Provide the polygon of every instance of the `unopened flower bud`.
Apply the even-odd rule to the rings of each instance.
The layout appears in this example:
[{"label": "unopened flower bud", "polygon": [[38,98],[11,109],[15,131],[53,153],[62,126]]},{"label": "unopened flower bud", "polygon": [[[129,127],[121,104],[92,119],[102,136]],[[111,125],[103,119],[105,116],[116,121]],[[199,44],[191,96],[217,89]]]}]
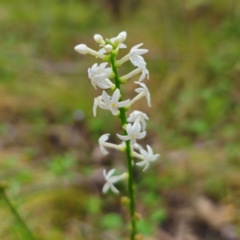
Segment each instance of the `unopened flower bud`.
[{"label": "unopened flower bud", "polygon": [[107,52],[112,52],[113,48],[110,44],[108,44],[104,47]]},{"label": "unopened flower bud", "polygon": [[134,240],[143,240],[143,235],[142,234],[138,234],[134,236]]},{"label": "unopened flower bud", "polygon": [[99,44],[102,46],[105,46],[105,41],[104,41],[102,36],[98,34],[95,34],[94,36],[94,40]]},{"label": "unopened flower bud", "polygon": [[124,31],[120,33],[119,34],[115,39],[114,42],[118,44],[124,42],[126,39],[127,33]]},{"label": "unopened flower bud", "polygon": [[84,44],[81,44],[77,45],[74,49],[78,52],[82,54],[87,54],[88,53],[88,49],[90,49]]},{"label": "unopened flower bud", "polygon": [[96,51],[88,47],[84,44],[80,44],[78,45],[74,48],[77,52],[78,52],[82,54],[89,54],[94,56],[98,58],[100,58],[104,60],[108,61],[109,57],[104,55],[103,54]]},{"label": "unopened flower bud", "polygon": [[140,213],[136,212],[134,214],[134,218],[135,220],[139,220],[142,219],[142,215]]},{"label": "unopened flower bud", "polygon": [[124,31],[119,34],[119,38],[121,39],[121,42],[125,41],[127,36],[127,33]]},{"label": "unopened flower bud", "polygon": [[124,196],[122,197],[121,197],[120,201],[122,206],[129,206],[130,202],[130,199],[128,197]]}]

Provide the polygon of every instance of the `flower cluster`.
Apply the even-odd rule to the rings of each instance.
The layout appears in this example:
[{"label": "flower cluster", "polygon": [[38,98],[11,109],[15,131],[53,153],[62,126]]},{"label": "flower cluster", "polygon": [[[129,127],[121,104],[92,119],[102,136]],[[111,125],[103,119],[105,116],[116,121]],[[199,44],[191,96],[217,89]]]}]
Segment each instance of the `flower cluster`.
[{"label": "flower cluster", "polygon": [[[160,154],[154,154],[152,149],[148,144],[146,147],[147,151],[136,142],[146,136],[146,122],[149,118],[145,113],[135,110],[127,118],[125,114],[135,102],[145,97],[148,105],[151,106],[151,101],[150,94],[146,85],[142,82],[145,78],[149,79],[149,72],[147,68],[147,65],[142,55],[148,52],[148,50],[140,48],[143,44],[141,43],[131,48],[130,52],[119,60],[116,60],[119,50],[127,47],[123,42],[125,41],[127,36],[126,32],[121,32],[118,36],[113,38],[104,40],[102,36],[98,34],[94,35],[94,40],[100,45],[100,50],[96,51],[88,47],[84,44],[76,45],[75,50],[82,54],[89,54],[103,60],[105,62],[99,64],[95,63],[92,67],[88,69],[88,76],[91,81],[91,83],[95,89],[99,88],[102,89],[102,94],[94,99],[93,110],[93,115],[96,116],[98,107],[102,109],[109,110],[113,115],[121,118],[124,132],[124,135],[117,134],[118,138],[123,141],[119,145],[107,142],[110,134],[104,134],[99,139],[100,150],[104,155],[108,154],[107,148],[113,148],[122,151],[127,151],[127,148],[130,149],[129,153],[131,158],[136,158],[142,161],[136,163],[135,166],[143,167],[143,171],[146,171],[149,167],[150,163],[156,161]],[[104,168],[103,173],[106,182],[102,189],[104,193],[110,189],[115,193],[119,192],[113,184],[123,179],[128,178],[130,173],[124,173],[118,176],[113,176],[115,169],[110,170],[108,174]],[[136,96],[132,99],[122,100],[120,85],[126,83],[131,78],[139,74],[141,74],[138,81],[133,82],[138,85],[135,90]],[[118,75],[118,68],[127,61],[129,61],[137,68],[125,75],[120,77]],[[108,95],[107,90],[112,90],[112,94]],[[132,160],[130,164],[135,164]]]}]

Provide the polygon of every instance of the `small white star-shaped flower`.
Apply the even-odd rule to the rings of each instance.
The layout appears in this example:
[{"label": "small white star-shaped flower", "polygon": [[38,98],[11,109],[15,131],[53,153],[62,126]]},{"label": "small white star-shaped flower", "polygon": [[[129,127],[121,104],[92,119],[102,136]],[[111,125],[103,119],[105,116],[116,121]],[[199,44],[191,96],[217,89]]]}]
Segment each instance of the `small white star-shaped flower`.
[{"label": "small white star-shaped flower", "polygon": [[145,172],[148,168],[150,164],[150,162],[153,162],[157,160],[158,157],[159,159],[160,154],[153,154],[153,152],[152,148],[148,145],[147,146],[147,151],[143,149],[140,149],[140,151],[141,155],[140,154],[136,154],[133,154],[138,157],[140,155],[140,159],[141,158],[144,160],[135,164],[138,166],[144,166],[143,172],[144,170]]},{"label": "small white star-shaped flower", "polygon": [[146,126],[146,120],[148,120],[149,119],[147,115],[144,113],[140,111],[136,110],[132,112],[127,120],[129,122],[134,122],[132,123],[140,122],[141,126],[142,126],[142,130],[145,130]]},{"label": "small white star-shaped flower", "polygon": [[123,175],[117,176],[111,176],[114,174],[115,170],[116,169],[109,170],[108,174],[104,168],[103,173],[104,177],[106,181],[106,182],[103,187],[102,192],[105,193],[110,189],[115,193],[118,194],[119,192],[119,190],[112,184],[116,183],[121,180],[127,178],[128,174],[126,173],[121,174]]},{"label": "small white star-shaped flower", "polygon": [[106,89],[110,88],[115,85],[108,79],[109,76],[112,72],[111,68],[106,68],[106,67],[108,63],[104,62],[105,63],[101,63],[98,67],[98,64],[96,63],[90,68],[88,70],[88,77],[89,77],[94,88],[97,89],[97,86],[102,89]]},{"label": "small white star-shaped flower", "polygon": [[142,69],[142,74],[139,80],[140,81],[142,81],[145,77],[146,75],[149,80],[149,72],[146,67],[146,63],[144,59],[141,55],[142,55],[148,52],[148,50],[146,49],[140,49],[138,48],[144,44],[141,43],[131,48],[130,53],[130,54],[129,58],[133,65]]},{"label": "small white star-shaped flower", "polygon": [[130,53],[130,54],[129,58],[133,65],[138,67],[141,68],[146,67],[146,63],[144,59],[141,55],[142,55],[148,52],[148,50],[146,49],[140,49],[138,48],[144,44],[142,42],[141,44],[135,45],[135,46],[131,48]]},{"label": "small white star-shaped flower", "polygon": [[108,133],[103,135],[98,139],[100,140],[98,140],[101,152],[105,155],[109,154],[108,153],[108,151],[104,148],[103,144],[104,146],[104,144],[108,139],[110,134]]},{"label": "small white star-shaped flower", "polygon": [[135,83],[140,85],[142,87],[135,89],[135,92],[139,93],[138,95],[133,98],[130,102],[130,106],[134,103],[140,99],[145,96],[147,100],[147,102],[150,108],[151,106],[151,101],[150,94],[148,90],[148,89],[144,83],[139,82],[135,82]]},{"label": "small white star-shaped flower", "polygon": [[130,140],[130,144],[133,145],[136,143],[136,139],[141,139],[145,137],[146,135],[146,131],[141,132],[141,126],[139,122],[136,122],[136,123],[132,125],[131,123],[128,123],[126,127],[126,129],[127,135],[121,135],[117,134],[117,135],[121,140],[126,141]]},{"label": "small white star-shaped flower", "polygon": [[[141,55],[142,55],[148,52],[148,50],[146,49],[140,49],[138,48],[144,44],[141,43],[131,48],[130,52],[122,58],[116,62],[116,66],[120,66],[125,62],[129,60],[133,63],[132,64],[140,69],[141,69],[142,74],[140,78],[139,79],[140,83],[147,75],[147,79],[149,79],[149,72],[147,68],[146,67],[146,63],[144,59]],[[127,74],[126,77],[127,79],[134,75],[138,73],[138,70],[134,70],[129,76]]]},{"label": "small white star-shaped flower", "polygon": [[100,104],[99,106],[104,109],[109,109],[112,113],[113,115],[117,115],[119,111],[118,112],[118,108],[120,108],[124,107],[130,103],[130,101],[129,99],[124,101],[119,102],[120,97],[121,97],[119,89],[116,89],[111,98],[104,90],[102,93],[102,99],[104,103],[105,104]]},{"label": "small white star-shaped flower", "polygon": [[151,107],[151,99],[150,94],[148,89],[144,83],[136,82],[135,83],[140,85],[142,87],[135,89],[135,92],[139,93],[140,96],[140,94],[146,97],[147,101],[149,107]]},{"label": "small white star-shaped flower", "polygon": [[120,144],[119,145],[107,142],[106,142],[108,139],[110,134],[106,133],[108,134],[104,134],[98,139],[100,140],[98,140],[101,152],[105,155],[109,153],[108,152],[105,148],[106,147],[115,149],[120,151],[124,151],[125,149],[125,142],[124,145],[122,143]]}]

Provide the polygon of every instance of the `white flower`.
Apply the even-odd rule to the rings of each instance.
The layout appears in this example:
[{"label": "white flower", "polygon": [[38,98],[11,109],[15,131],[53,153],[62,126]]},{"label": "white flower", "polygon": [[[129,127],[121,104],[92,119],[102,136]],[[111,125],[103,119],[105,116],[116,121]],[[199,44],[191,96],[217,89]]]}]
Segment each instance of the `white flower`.
[{"label": "white flower", "polygon": [[108,134],[104,134],[98,139],[100,140],[98,140],[101,152],[105,155],[109,153],[108,152],[105,148],[106,147],[112,148],[117,150],[124,151],[125,149],[125,144],[123,145],[122,143],[118,145],[107,142],[106,142],[108,139],[110,134],[106,133]]},{"label": "white flower", "polygon": [[108,78],[109,76],[112,72],[111,68],[106,68],[106,67],[108,63],[104,62],[105,63],[101,63],[98,67],[98,64],[96,63],[90,68],[88,70],[88,77],[89,77],[94,88],[97,89],[97,86],[102,89],[107,89],[113,87],[114,85]]},{"label": "white flower", "polygon": [[122,135],[117,134],[117,135],[121,140],[126,141],[130,140],[130,144],[133,146],[136,142],[136,139],[141,139],[145,137],[146,135],[146,131],[141,132],[141,126],[139,122],[136,122],[136,123],[132,125],[131,123],[128,123],[126,127],[126,129],[127,135],[122,136]]},{"label": "white flower", "polygon": [[105,155],[109,154],[108,153],[108,151],[104,148],[103,144],[104,146],[104,144],[108,139],[110,134],[108,133],[103,135],[98,139],[100,140],[98,140],[101,152]]},{"label": "white flower", "polygon": [[121,180],[127,178],[128,174],[126,173],[121,174],[123,175],[117,176],[111,176],[114,174],[115,170],[116,169],[109,170],[108,174],[104,168],[103,173],[104,177],[106,181],[106,182],[103,187],[102,192],[105,193],[110,189],[115,193],[118,194],[119,192],[119,190],[112,184],[116,183]]},{"label": "white flower", "polygon": [[147,115],[144,113],[140,111],[134,110],[136,111],[132,112],[127,120],[129,122],[134,122],[132,123],[140,122],[142,127],[142,130],[145,130],[146,126],[146,120],[148,120],[149,119]]},{"label": "white flower", "polygon": [[157,160],[158,157],[159,159],[160,154],[153,154],[153,152],[152,148],[148,145],[147,146],[147,150],[149,151],[143,150],[145,149],[140,149],[140,151],[141,155],[136,153],[133,154],[133,155],[142,159],[144,160],[135,164],[138,166],[144,166],[143,172],[144,170],[145,172],[148,168],[150,164],[150,162],[153,162]]},{"label": "white flower", "polygon": [[[141,69],[142,74],[140,78],[139,77],[139,81],[142,81],[147,75],[147,79],[149,79],[149,72],[147,68],[146,67],[146,63],[144,59],[141,55],[146,53],[149,51],[146,49],[137,49],[144,44],[141,43],[133,47],[132,48],[128,54],[121,59],[117,61],[116,65],[119,66],[120,66],[125,62],[129,60],[133,63],[132,64],[140,69]],[[133,73],[134,75],[140,72],[138,71],[140,70],[134,70]],[[123,76],[129,78],[133,75],[131,73],[130,75]]]},{"label": "white flower", "polygon": [[78,52],[82,54],[89,54],[99,58],[104,59],[105,56],[102,54],[88,47],[84,44],[81,44],[77,45],[74,49]]},{"label": "white flower", "polygon": [[121,108],[129,104],[130,100],[123,101],[119,102],[120,97],[121,97],[119,89],[116,89],[111,98],[104,90],[102,93],[102,99],[104,103],[105,104],[100,104],[99,106],[104,109],[109,109],[112,113],[113,115],[117,115],[118,113],[118,108]]},{"label": "white flower", "polygon": [[116,62],[116,65],[119,66],[120,66],[125,62],[129,60],[131,61],[133,65],[141,69],[142,73],[141,77],[140,77],[139,81],[142,81],[147,75],[147,79],[149,79],[149,72],[146,67],[146,63],[144,59],[141,55],[146,53],[149,51],[146,49],[137,49],[144,44],[141,43],[131,48],[130,53],[129,53],[121,59]]},{"label": "white flower", "polygon": [[149,79],[149,72],[147,68],[146,67],[142,67],[144,68],[141,68],[142,72],[142,74],[140,78],[139,77],[139,82],[140,82],[147,76],[148,81]]},{"label": "white flower", "polygon": [[133,65],[138,67],[142,69],[145,68],[146,68],[146,63],[144,59],[141,55],[142,55],[148,52],[148,50],[146,49],[138,49],[139,47],[143,45],[143,43],[139,44],[131,48],[129,58]]},{"label": "white flower", "polygon": [[148,106],[151,107],[151,101],[150,94],[148,90],[148,89],[144,83],[136,82],[135,83],[140,85],[142,87],[135,89],[135,92],[139,93],[136,97],[131,100],[130,105],[131,105],[140,99],[145,96],[147,100]]}]

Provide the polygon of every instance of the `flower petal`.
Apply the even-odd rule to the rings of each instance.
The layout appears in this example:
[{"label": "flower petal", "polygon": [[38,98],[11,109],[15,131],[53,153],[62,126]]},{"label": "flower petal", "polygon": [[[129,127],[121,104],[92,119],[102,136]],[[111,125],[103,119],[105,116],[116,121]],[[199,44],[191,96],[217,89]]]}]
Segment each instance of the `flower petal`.
[{"label": "flower petal", "polygon": [[149,154],[152,155],[153,155],[153,151],[151,147],[148,145],[147,144],[147,149]]},{"label": "flower petal", "polygon": [[105,193],[109,190],[110,186],[108,182],[106,182],[103,187],[102,192]]},{"label": "flower petal", "polygon": [[109,178],[114,174],[115,170],[116,169],[111,169],[107,174],[107,178]]},{"label": "flower petal", "polygon": [[106,104],[110,104],[111,101],[109,96],[103,89],[102,96],[102,97],[104,101]]},{"label": "flower petal", "polygon": [[127,106],[130,102],[130,99],[123,101],[117,103],[117,107],[120,108]]},{"label": "flower petal", "polygon": [[116,116],[119,112],[117,107],[111,107],[110,109],[113,115]]},{"label": "flower petal", "polygon": [[128,123],[126,127],[126,132],[127,130],[128,135],[132,135],[133,133],[133,129],[132,124]]},{"label": "flower petal", "polygon": [[119,193],[119,191],[112,183],[110,187],[113,192],[117,194]]},{"label": "flower petal", "polygon": [[120,97],[120,90],[117,88],[114,92],[112,96],[112,101],[113,103],[117,103]]},{"label": "flower petal", "polygon": [[144,131],[138,134],[138,139],[141,139],[145,137],[146,135],[146,131]]},{"label": "flower petal", "polygon": [[133,125],[133,134],[139,134],[141,130],[141,126],[139,122],[135,122]]},{"label": "flower petal", "polygon": [[130,140],[130,137],[128,135],[126,136],[121,135],[117,134],[116,134],[121,140],[126,141]]},{"label": "flower petal", "polygon": [[101,144],[106,141],[107,141],[110,135],[109,133],[105,133],[107,134],[103,134],[99,139],[99,143]]}]

